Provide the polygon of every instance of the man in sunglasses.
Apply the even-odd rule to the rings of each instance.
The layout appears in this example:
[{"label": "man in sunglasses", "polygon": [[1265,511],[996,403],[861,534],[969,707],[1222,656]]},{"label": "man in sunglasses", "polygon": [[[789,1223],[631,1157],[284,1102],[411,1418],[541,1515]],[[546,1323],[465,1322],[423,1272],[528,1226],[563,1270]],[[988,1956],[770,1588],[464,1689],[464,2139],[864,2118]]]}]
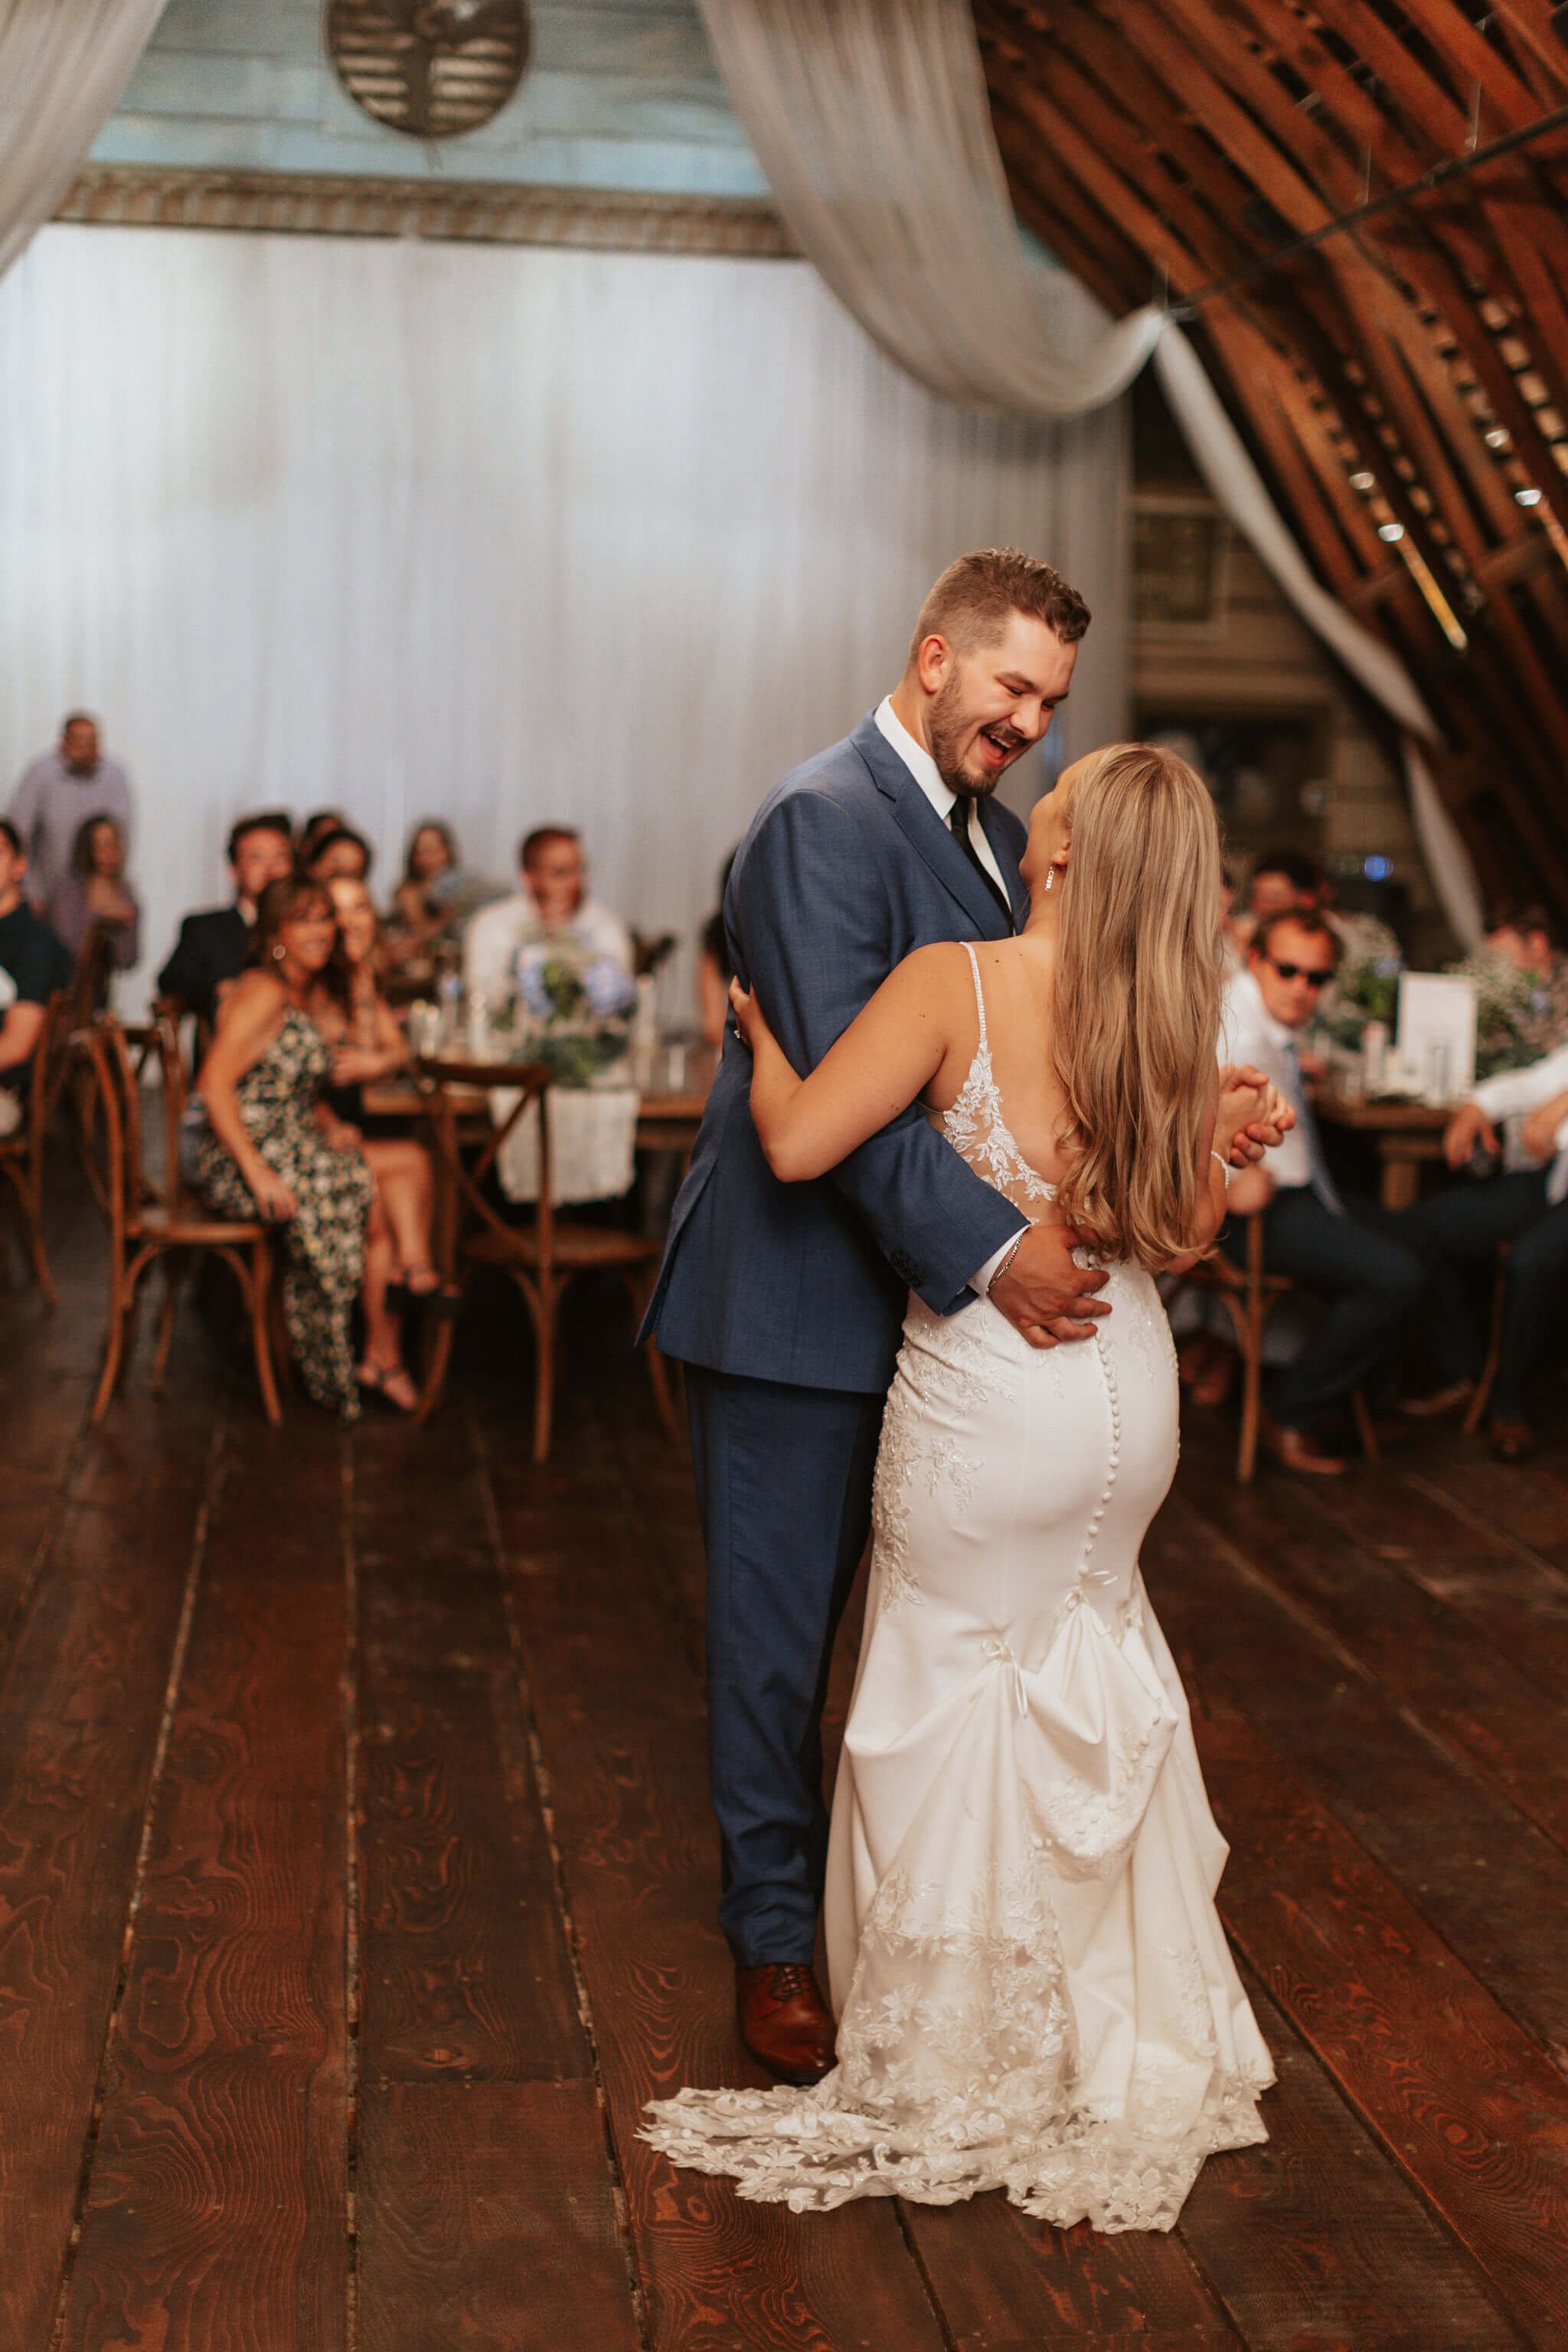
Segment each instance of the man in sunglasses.
[{"label": "man in sunglasses", "polygon": [[[1227,988],[1221,1049],[1225,1060],[1254,1063],[1274,1079],[1296,1108],[1297,1123],[1263,1170],[1249,1171],[1235,1186],[1235,1206],[1256,1211],[1263,1220],[1265,1265],[1326,1300],[1328,1311],[1296,1360],[1277,1371],[1259,1434],[1267,1450],[1287,1468],[1307,1475],[1342,1475],[1346,1462],[1320,1444],[1315,1431],[1368,1378],[1402,1322],[1415,1307],[1426,1281],[1421,1258],[1396,1235],[1393,1218],[1371,1203],[1347,1208],[1330,1174],[1303,1074],[1297,1039],[1339,963],[1339,943],[1321,913],[1297,909],[1263,918],[1249,950],[1247,968]],[[1221,1244],[1238,1263],[1245,1257],[1245,1229],[1233,1213]]]}]

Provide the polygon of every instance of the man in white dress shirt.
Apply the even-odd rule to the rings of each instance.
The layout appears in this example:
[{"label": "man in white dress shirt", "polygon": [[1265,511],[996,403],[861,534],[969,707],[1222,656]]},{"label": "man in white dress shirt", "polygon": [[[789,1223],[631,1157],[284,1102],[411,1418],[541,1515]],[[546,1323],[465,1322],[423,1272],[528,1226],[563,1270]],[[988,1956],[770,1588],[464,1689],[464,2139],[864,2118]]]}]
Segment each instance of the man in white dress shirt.
[{"label": "man in white dress shirt", "polygon": [[[1252,1064],[1270,1076],[1295,1108],[1298,1122],[1262,1168],[1240,1177],[1234,1192],[1239,1205],[1244,1185],[1262,1200],[1265,1266],[1329,1300],[1329,1311],[1297,1359],[1275,1375],[1260,1434],[1267,1449],[1286,1467],[1307,1475],[1338,1475],[1347,1464],[1317,1441],[1316,1426],[1365,1382],[1423,1293],[1426,1275],[1421,1255],[1396,1235],[1396,1220],[1370,1203],[1347,1208],[1330,1174],[1298,1053],[1298,1036],[1336,970],[1339,943],[1321,913],[1296,909],[1261,919],[1244,971],[1226,988],[1221,1048],[1223,1061]],[[1221,1240],[1228,1255],[1241,1259],[1246,1233],[1234,1214]]]},{"label": "man in white dress shirt", "polygon": [[1491,1159],[1498,1170],[1426,1198],[1409,1213],[1408,1229],[1432,1265],[1431,1325],[1422,1350],[1436,1383],[1423,1404],[1432,1411],[1463,1401],[1469,1393],[1480,1362],[1480,1347],[1457,1269],[1467,1262],[1490,1262],[1500,1244],[1508,1247],[1500,1350],[1490,1398],[1489,1441],[1498,1458],[1517,1463],[1534,1450],[1537,1391],[1555,1342],[1561,1353],[1561,1314],[1568,1286],[1568,1048],[1561,1048],[1525,1069],[1505,1072],[1478,1086],[1470,1101],[1456,1111],[1445,1136],[1445,1157],[1455,1171]]},{"label": "man in white dress shirt", "polygon": [[634,950],[626,926],[616,915],[587,897],[585,862],[579,835],[571,827],[551,824],[530,831],[519,845],[520,893],[482,908],[468,924],[464,945],[465,983],[468,992],[497,1005],[516,995],[518,955],[522,947],[555,935],[574,939],[591,958],[605,958],[631,972]]}]

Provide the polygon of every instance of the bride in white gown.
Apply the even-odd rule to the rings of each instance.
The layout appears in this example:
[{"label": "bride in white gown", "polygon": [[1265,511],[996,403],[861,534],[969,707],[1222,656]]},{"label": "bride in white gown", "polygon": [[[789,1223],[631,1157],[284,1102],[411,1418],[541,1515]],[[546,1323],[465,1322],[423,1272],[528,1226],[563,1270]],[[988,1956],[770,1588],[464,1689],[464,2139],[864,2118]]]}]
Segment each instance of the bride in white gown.
[{"label": "bride in white gown", "polygon": [[1082,1343],[1034,1349],[987,1301],[944,1318],[912,1297],[880,1444],[867,1624],[835,1796],[824,1919],[839,2063],[812,2089],[691,2090],[651,2105],[645,2136],[679,2164],[735,2176],[742,2196],[816,2210],[870,2194],[945,2204],[997,2187],[1032,2215],[1107,2230],[1170,2228],[1206,2155],[1266,2138],[1257,2103],[1274,2074],[1213,1905],[1226,1851],[1207,1806],[1182,1687],[1139,1574],[1139,1546],[1177,1460],[1177,1383],[1172,1339],[1151,1271],[1208,1246],[1221,1221],[1231,1136],[1256,1119],[1289,1118],[1251,1073],[1215,1073],[1220,908],[1218,832],[1207,790],[1183,762],[1144,746],[1114,746],[1076,764],[1036,811],[1023,867],[1035,911],[1016,940],[925,948],[900,965],[807,1082],[795,1076],[753,999],[734,1000],[755,1056],[752,1111],[775,1175],[816,1177],[918,1097],[969,1162],[1032,1219],[1066,1217],[1107,1266],[1109,1314]]}]

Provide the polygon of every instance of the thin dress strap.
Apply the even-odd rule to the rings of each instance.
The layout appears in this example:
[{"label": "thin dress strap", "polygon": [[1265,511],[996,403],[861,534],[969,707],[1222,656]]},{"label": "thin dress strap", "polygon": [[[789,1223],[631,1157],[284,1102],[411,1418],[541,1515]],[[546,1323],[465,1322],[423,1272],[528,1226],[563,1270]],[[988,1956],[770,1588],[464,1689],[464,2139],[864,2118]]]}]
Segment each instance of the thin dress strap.
[{"label": "thin dress strap", "polygon": [[988,1047],[986,1015],[978,960],[972,943],[964,940],[963,945],[971,964],[974,985],[978,1022],[978,1048],[983,1054]]}]

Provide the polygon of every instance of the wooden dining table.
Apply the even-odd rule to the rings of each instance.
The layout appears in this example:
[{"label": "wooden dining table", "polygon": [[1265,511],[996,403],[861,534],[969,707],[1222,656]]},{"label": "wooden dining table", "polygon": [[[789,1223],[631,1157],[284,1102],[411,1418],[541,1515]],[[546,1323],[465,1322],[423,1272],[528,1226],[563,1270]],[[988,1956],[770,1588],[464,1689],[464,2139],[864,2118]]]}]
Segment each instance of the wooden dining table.
[{"label": "wooden dining table", "polygon": [[[687,1160],[696,1139],[717,1065],[717,1055],[707,1046],[687,1048],[682,1083],[673,1087],[661,1079],[669,1061],[667,1048],[656,1056],[656,1079],[639,1097],[636,1140],[638,1150],[676,1152]],[[406,1118],[411,1123],[424,1116],[424,1097],[413,1076],[401,1074],[363,1086],[361,1101],[367,1116],[374,1118]],[[485,1109],[488,1089],[475,1087],[472,1098],[476,1114]],[[498,1063],[495,1071],[495,1085],[505,1086],[507,1064]]]},{"label": "wooden dining table", "polygon": [[1402,1211],[1414,1206],[1418,1198],[1422,1166],[1441,1162],[1443,1136],[1457,1105],[1432,1104],[1402,1098],[1351,1097],[1324,1087],[1314,1098],[1314,1109],[1321,1122],[1374,1137],[1380,1165],[1380,1201],[1386,1210]]}]

